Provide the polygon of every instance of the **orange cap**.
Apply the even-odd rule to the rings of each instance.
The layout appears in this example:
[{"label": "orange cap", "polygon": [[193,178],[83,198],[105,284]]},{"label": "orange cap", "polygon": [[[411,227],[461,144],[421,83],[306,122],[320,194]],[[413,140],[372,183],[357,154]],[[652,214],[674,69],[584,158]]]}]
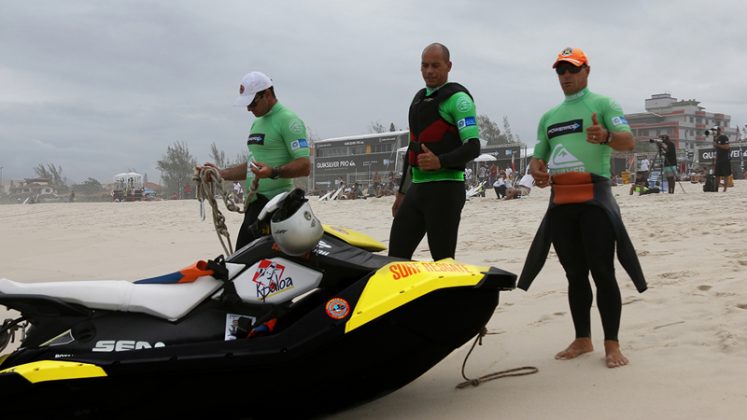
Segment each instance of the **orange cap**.
[{"label": "orange cap", "polygon": [[585,53],[581,49],[575,48],[567,47],[559,53],[555,62],[552,67],[555,68],[561,61],[565,61],[570,63],[577,67],[587,64],[588,66],[588,59]]}]

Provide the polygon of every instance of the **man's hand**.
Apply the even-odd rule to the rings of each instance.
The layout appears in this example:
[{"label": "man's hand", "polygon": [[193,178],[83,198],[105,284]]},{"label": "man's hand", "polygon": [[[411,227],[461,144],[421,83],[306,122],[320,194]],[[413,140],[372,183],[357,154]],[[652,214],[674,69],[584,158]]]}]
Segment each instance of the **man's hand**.
[{"label": "man's hand", "polygon": [[[215,164],[208,162],[201,166],[195,166],[195,174],[199,174],[205,167],[210,167],[214,168],[219,171],[218,172],[220,175],[220,168],[218,168]],[[209,171],[206,174],[206,181],[212,181],[212,175]]]},{"label": "man's hand", "polygon": [[606,143],[610,132],[599,124],[597,118],[597,114],[593,112],[592,117],[592,126],[586,129],[587,137],[587,142],[594,144]]},{"label": "man's hand", "polygon": [[253,162],[248,166],[254,174],[257,179],[266,178],[270,178],[272,174],[272,167],[264,163],[260,162]]},{"label": "man's hand", "polygon": [[533,158],[530,162],[529,171],[533,178],[537,187],[543,188],[549,186],[549,173],[547,169],[546,162],[538,159]]},{"label": "man's hand", "polygon": [[417,155],[418,167],[423,170],[437,170],[441,168],[440,159],[424,145],[426,144],[421,144],[421,153]]},{"label": "man's hand", "polygon": [[403,200],[404,200],[405,194],[398,192],[396,194],[395,200],[392,207],[392,216],[395,217],[398,210],[401,205]]}]

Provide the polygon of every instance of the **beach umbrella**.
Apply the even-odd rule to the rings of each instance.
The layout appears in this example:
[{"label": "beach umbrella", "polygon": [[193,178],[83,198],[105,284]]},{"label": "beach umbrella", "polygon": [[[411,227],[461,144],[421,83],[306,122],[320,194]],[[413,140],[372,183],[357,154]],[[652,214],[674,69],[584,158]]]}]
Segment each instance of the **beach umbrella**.
[{"label": "beach umbrella", "polygon": [[473,160],[476,162],[484,162],[495,161],[498,159],[494,156],[489,154],[482,154]]}]

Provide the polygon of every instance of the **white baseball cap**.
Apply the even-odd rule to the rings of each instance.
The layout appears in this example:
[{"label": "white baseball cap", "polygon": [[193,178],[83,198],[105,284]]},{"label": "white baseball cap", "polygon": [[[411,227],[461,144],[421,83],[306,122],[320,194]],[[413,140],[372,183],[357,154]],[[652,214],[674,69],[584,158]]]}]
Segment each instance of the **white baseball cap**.
[{"label": "white baseball cap", "polygon": [[242,79],[240,87],[240,94],[235,101],[235,106],[248,106],[254,99],[257,93],[273,86],[271,79],[261,72],[254,71],[246,74]]}]

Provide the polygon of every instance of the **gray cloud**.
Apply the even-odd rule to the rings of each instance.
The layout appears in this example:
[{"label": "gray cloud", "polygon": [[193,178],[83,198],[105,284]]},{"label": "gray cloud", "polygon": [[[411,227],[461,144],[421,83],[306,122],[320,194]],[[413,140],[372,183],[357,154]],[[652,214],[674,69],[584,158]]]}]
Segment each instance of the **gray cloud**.
[{"label": "gray cloud", "polygon": [[746,41],[742,23],[747,7],[738,1],[720,1],[706,6],[693,0],[679,1],[608,3],[585,1],[537,1],[506,5],[499,2],[391,1],[355,2],[342,1],[206,2],[124,1],[48,1],[4,2],[0,16],[0,130],[0,161],[5,179],[33,176],[32,168],[40,163],[60,165],[70,181],[79,182],[90,176],[107,183],[113,174],[132,168],[158,178],[155,166],[169,145],[183,140],[200,162],[206,160],[213,141],[231,157],[242,151],[251,117],[244,109],[231,107],[242,74],[261,69],[274,79],[280,100],[301,115],[313,133],[321,138],[365,133],[372,120],[405,128],[409,101],[422,83],[419,72],[419,55],[424,46],[436,40],[450,47],[454,64],[450,79],[464,83],[476,97],[478,111],[498,121],[508,115],[514,133],[533,144],[537,122],[543,112],[563,98],[550,66],[557,51],[569,45],[582,47],[591,56],[590,89],[616,98],[627,112],[643,112],[643,101],[654,93],[668,92],[681,99],[697,98],[709,111],[730,114],[733,126],[747,124],[747,83],[741,75],[747,60],[741,50]]}]

